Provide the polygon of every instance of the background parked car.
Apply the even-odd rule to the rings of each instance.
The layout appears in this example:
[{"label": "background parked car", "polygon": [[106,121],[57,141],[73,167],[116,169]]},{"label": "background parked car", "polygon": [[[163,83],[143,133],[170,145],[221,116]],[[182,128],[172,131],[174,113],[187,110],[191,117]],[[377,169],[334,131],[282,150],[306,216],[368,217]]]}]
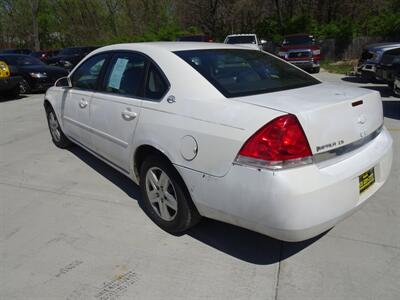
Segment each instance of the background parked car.
[{"label": "background parked car", "polygon": [[19,83],[21,79],[21,77],[12,75],[8,66],[5,62],[0,60],[0,96],[17,96],[19,93]]},{"label": "background parked car", "polygon": [[59,67],[49,66],[45,64],[41,61],[31,56],[18,54],[0,54],[0,60],[5,61],[8,65],[12,74],[19,75],[22,77],[19,83],[20,91],[22,93],[28,93],[32,91],[44,91],[51,86],[54,85],[55,81],[60,78],[68,75],[68,72],[64,69]]},{"label": "background parked car", "polygon": [[47,64],[51,65],[56,66],[62,67],[70,71],[71,70],[88,54],[97,48],[98,47],[73,47],[69,48],[65,48],[60,51],[59,54],[47,60]]},{"label": "background parked car", "polygon": [[278,50],[278,56],[283,59],[301,68],[306,70],[311,73],[318,73],[320,70],[321,48],[315,40],[312,35],[300,33],[301,34],[286,35]]},{"label": "background parked car", "polygon": [[177,38],[177,41],[184,41],[201,42],[213,42],[213,40],[210,36],[206,35],[191,35],[187,36],[182,36]]},{"label": "background parked car", "polygon": [[53,57],[59,54],[59,50],[51,50],[47,51],[36,51],[31,53],[30,55],[34,57],[39,59],[45,63],[47,63],[48,59]]},{"label": "background parked car", "polygon": [[8,49],[1,49],[0,52],[1,54],[5,53],[14,54],[24,54],[28,55],[32,53],[32,50],[28,49],[20,48],[22,49],[16,48],[12,48]]},{"label": "background parked car", "polygon": [[400,47],[400,43],[377,43],[375,44],[371,44],[366,46],[363,50],[356,69],[356,75],[360,77],[364,80],[368,82],[377,82],[376,73],[376,66],[380,63],[384,53],[387,51],[398,48]]},{"label": "background parked car", "polygon": [[225,39],[224,43],[227,44],[234,44],[248,46],[255,49],[259,50],[263,50],[263,46],[266,42],[265,40],[261,40],[258,38],[256,34],[231,34],[233,35],[228,35]]},{"label": "background parked car", "polygon": [[376,78],[379,80],[384,82],[388,84],[391,89],[393,89],[394,82],[394,78],[396,74],[396,71],[400,65],[400,47],[391,50],[385,51],[382,55],[382,57],[380,63],[376,65]]}]

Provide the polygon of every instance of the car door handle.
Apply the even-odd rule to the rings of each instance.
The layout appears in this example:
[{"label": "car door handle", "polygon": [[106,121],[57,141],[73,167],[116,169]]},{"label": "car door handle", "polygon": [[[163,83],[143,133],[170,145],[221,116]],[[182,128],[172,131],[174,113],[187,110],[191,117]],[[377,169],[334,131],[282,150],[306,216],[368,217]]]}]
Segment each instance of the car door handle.
[{"label": "car door handle", "polygon": [[82,108],[82,109],[86,107],[88,105],[88,101],[83,98],[82,98],[79,103],[80,108]]},{"label": "car door handle", "polygon": [[137,113],[130,110],[131,109],[128,109],[124,110],[121,114],[124,120],[131,120],[136,118],[137,117]]}]

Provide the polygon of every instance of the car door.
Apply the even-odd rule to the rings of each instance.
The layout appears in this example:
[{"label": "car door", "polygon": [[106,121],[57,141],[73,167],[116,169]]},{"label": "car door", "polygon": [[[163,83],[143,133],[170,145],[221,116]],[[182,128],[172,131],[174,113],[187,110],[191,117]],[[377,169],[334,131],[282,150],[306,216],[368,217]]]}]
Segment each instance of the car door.
[{"label": "car door", "polygon": [[90,134],[90,123],[89,112],[90,104],[93,93],[97,87],[99,78],[107,57],[107,54],[101,54],[92,57],[85,61],[70,77],[72,86],[67,92],[63,100],[61,111],[65,134],[74,140],[90,148],[91,147]]},{"label": "car door", "polygon": [[92,98],[90,109],[91,126],[93,130],[91,134],[94,150],[110,162],[126,172],[129,172],[130,151],[135,130],[140,114],[141,110],[144,82],[147,69],[148,59],[143,55],[133,52],[120,52],[113,55],[104,78],[102,86],[102,90],[95,93]]}]

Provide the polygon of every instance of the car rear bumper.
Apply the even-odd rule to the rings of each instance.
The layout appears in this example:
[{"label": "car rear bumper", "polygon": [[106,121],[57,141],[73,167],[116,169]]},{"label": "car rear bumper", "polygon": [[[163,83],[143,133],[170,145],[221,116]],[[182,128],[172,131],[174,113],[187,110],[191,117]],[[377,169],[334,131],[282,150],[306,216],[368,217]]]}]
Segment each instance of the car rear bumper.
[{"label": "car rear bumper", "polygon": [[[196,206],[202,215],[253,230],[285,241],[301,241],[315,236],[327,230],[356,210],[382,186],[389,176],[392,163],[392,139],[385,128],[374,140],[351,152],[324,162],[292,169],[277,171],[261,170],[243,166],[234,165],[225,177],[214,177],[181,167],[176,166],[186,183]],[[362,193],[359,192],[359,175],[372,168],[375,172],[375,183]]]}]

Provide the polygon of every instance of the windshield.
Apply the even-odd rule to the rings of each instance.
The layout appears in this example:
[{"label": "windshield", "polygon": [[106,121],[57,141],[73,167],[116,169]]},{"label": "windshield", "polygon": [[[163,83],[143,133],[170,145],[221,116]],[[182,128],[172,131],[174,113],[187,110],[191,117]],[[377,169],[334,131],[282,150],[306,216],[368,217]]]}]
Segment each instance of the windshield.
[{"label": "windshield", "polygon": [[234,97],[252,95],[285,90],[308,86],[320,83],[317,79],[283,61],[263,52],[251,50],[227,49],[209,49],[203,50],[179,51],[174,53],[184,60],[200,73],[226,97]]},{"label": "windshield", "polygon": [[314,43],[314,41],[313,37],[309,36],[293,36],[289,37],[286,37],[284,41],[283,40],[283,45],[309,45]]},{"label": "windshield", "polygon": [[62,49],[59,53],[59,55],[76,55],[81,53],[83,49],[81,48],[64,48],[66,49]]},{"label": "windshield", "polygon": [[226,43],[229,44],[256,44],[256,41],[255,36],[230,36],[232,37],[227,37]]},{"label": "windshield", "polygon": [[37,59],[33,57],[25,55],[11,55],[7,56],[0,56],[0,60],[7,61],[5,62],[9,65],[27,66],[44,65],[44,63]]}]

